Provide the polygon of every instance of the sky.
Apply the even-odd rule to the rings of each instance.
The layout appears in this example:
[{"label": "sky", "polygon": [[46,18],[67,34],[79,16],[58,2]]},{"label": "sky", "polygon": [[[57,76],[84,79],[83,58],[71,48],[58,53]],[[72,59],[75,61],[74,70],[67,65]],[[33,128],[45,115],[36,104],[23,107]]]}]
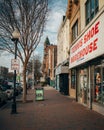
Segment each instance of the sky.
[{"label": "sky", "polygon": [[[58,30],[60,26],[62,21],[63,15],[65,15],[66,10],[67,6],[67,4],[68,0],[48,0],[50,1],[49,3],[49,7],[48,7],[49,9],[48,18],[44,31],[43,35],[39,44],[34,53],[35,54],[40,55],[40,56],[42,60],[43,52],[43,45],[46,37],[48,36],[49,39],[51,44],[57,45],[57,36]],[[0,66],[4,66],[9,68],[10,70],[11,66],[11,59],[15,58],[14,57],[13,55],[6,53],[8,52],[2,52],[4,53],[0,54]]]},{"label": "sky", "polygon": [[[42,51],[43,49],[43,44],[45,40],[46,37],[48,36],[49,39],[51,44],[53,44],[57,45],[57,36],[58,30],[60,26],[62,21],[63,15],[65,15],[66,10],[67,6],[67,1],[69,0],[50,0],[51,2],[50,4],[49,2],[49,7],[50,11],[48,15],[49,15],[48,20],[46,24],[45,31],[44,31],[42,39],[35,52],[35,53],[39,54],[41,48]],[[40,55],[42,55],[41,53]]]}]

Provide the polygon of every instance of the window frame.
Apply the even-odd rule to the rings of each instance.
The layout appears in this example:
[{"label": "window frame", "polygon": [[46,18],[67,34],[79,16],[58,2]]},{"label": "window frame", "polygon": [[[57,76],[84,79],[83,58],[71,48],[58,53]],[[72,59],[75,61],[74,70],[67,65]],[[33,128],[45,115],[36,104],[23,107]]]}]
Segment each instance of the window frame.
[{"label": "window frame", "polygon": [[99,5],[99,4],[98,0],[87,0],[85,4],[85,13],[86,17],[85,22],[86,20],[86,25],[94,18],[98,11]]},{"label": "window frame", "polygon": [[72,27],[72,41],[74,41],[78,36],[78,18]]}]

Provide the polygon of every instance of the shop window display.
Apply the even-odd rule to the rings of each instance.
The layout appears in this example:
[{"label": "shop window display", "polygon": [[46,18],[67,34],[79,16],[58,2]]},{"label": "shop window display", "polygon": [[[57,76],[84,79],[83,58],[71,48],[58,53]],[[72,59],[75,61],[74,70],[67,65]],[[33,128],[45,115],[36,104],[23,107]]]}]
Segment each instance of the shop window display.
[{"label": "shop window display", "polygon": [[95,66],[95,92],[94,101],[99,103],[104,104],[104,69],[103,65],[99,65]]},{"label": "shop window display", "polygon": [[86,69],[83,70],[81,70],[80,73],[80,78],[79,76],[80,80],[79,78],[80,83],[79,94],[79,95],[82,99],[82,103],[85,103],[86,105],[87,101],[87,91],[88,87],[87,82],[88,78],[87,80],[87,73]]}]

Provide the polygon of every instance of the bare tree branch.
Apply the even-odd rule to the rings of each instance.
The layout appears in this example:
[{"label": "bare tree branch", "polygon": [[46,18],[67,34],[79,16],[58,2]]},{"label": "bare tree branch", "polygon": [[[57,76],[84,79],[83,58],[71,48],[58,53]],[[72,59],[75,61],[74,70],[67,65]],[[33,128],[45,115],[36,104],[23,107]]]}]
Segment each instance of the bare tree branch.
[{"label": "bare tree branch", "polygon": [[[33,51],[35,50],[39,43],[44,30],[45,25],[47,17],[48,7],[48,0],[0,0],[0,49],[5,50],[13,54],[15,54],[14,49],[14,44],[11,40],[12,37],[12,33],[15,28],[17,28],[20,33],[20,37],[17,48],[17,54],[18,56],[21,60],[23,64],[24,81],[26,80],[26,68],[29,60]],[[24,82],[24,90],[25,88],[26,90],[25,84]]]}]

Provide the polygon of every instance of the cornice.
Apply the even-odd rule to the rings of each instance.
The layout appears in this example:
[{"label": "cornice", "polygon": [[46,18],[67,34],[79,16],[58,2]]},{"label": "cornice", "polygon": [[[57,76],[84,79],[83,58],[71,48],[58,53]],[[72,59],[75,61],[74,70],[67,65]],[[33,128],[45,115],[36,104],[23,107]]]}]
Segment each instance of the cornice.
[{"label": "cornice", "polygon": [[66,13],[67,18],[70,19],[71,18],[72,8],[73,4],[78,5],[79,0],[68,0],[68,4],[67,8]]}]

